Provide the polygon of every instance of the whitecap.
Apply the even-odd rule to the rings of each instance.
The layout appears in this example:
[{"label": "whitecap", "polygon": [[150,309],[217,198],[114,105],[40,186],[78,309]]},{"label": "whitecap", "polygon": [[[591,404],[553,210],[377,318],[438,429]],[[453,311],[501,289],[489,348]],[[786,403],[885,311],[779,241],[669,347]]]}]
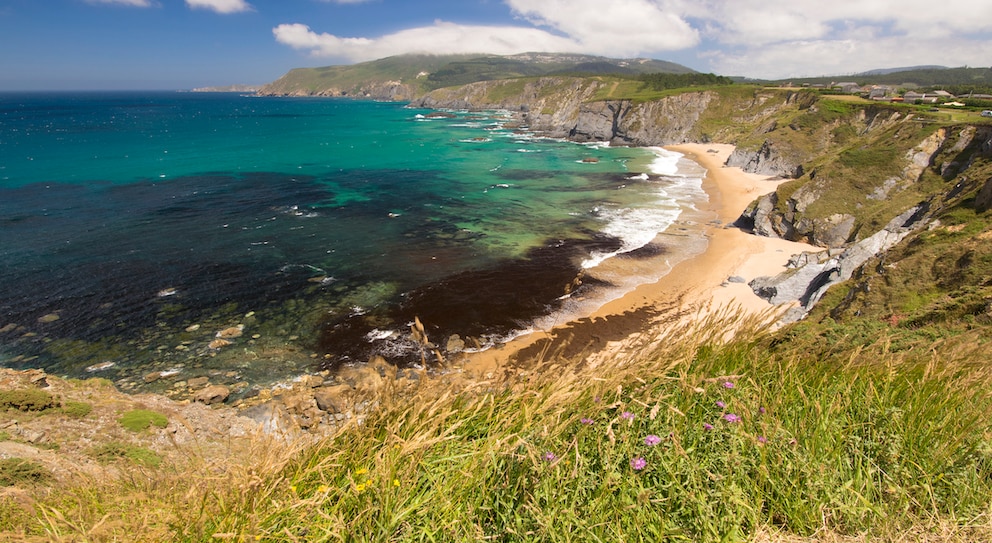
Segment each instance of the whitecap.
[{"label": "whitecap", "polygon": [[370,342],[392,339],[399,335],[397,332],[389,330],[384,330],[374,329],[364,336]]}]

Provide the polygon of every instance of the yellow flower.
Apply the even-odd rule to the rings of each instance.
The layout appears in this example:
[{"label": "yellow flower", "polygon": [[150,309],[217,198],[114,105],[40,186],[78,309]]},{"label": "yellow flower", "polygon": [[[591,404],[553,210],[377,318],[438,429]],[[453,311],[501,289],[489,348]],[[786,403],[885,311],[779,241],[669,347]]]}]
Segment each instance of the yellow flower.
[{"label": "yellow flower", "polygon": [[393,485],[394,487],[398,487],[400,486],[400,482],[398,479],[394,479],[393,481]]},{"label": "yellow flower", "polygon": [[368,469],[364,468],[361,468],[354,473],[357,475],[363,475],[368,473]]},{"label": "yellow flower", "polygon": [[356,491],[360,493],[364,491],[367,485],[367,483],[361,483],[356,485]]},{"label": "yellow flower", "polygon": [[318,492],[323,493],[328,491],[329,489],[330,488],[326,485],[320,485],[317,490]]},{"label": "yellow flower", "polygon": [[297,488],[296,485],[291,485],[290,488],[291,492],[295,493],[297,492]]}]

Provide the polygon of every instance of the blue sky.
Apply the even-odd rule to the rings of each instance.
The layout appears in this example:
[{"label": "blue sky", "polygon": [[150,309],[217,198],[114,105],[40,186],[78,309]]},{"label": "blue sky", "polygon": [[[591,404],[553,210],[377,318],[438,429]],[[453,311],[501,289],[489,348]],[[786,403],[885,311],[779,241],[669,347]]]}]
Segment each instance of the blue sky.
[{"label": "blue sky", "polygon": [[648,57],[677,62],[703,72],[771,78],[849,74],[876,68],[933,64],[949,66],[990,66],[992,60],[992,2],[971,0],[858,0],[585,0],[0,0],[0,90],[83,89],[178,89],[239,83],[260,84],[272,81],[293,67],[345,64],[409,52],[447,53],[464,52],[507,54],[530,51],[570,51],[616,57]]}]

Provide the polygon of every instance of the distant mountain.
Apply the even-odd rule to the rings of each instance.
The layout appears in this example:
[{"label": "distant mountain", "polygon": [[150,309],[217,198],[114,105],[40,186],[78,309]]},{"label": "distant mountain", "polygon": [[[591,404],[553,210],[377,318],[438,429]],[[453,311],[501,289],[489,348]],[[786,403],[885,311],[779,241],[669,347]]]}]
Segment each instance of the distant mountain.
[{"label": "distant mountain", "polygon": [[988,67],[975,68],[963,67],[952,68],[937,66],[923,66],[911,68],[897,68],[867,72],[861,74],[804,78],[792,78],[765,83],[790,83],[794,85],[805,84],[823,84],[828,85],[843,81],[852,81],[864,86],[874,84],[910,88],[934,88],[957,89],[957,94],[969,88],[978,91],[992,86],[992,70]]},{"label": "distant mountain", "polygon": [[235,84],[235,85],[204,87],[194,88],[189,92],[241,92],[248,93],[255,92],[261,87],[257,85]]},{"label": "distant mountain", "polygon": [[258,92],[264,95],[289,95],[354,96],[394,100],[409,100],[435,89],[466,84],[479,81],[561,74],[580,75],[635,75],[647,73],[697,73],[690,68],[671,62],[645,58],[621,59],[575,54],[541,53],[534,52],[508,56],[486,55],[401,55],[358,64],[294,69],[277,80],[262,87]]},{"label": "distant mountain", "polygon": [[902,72],[921,70],[944,70],[949,69],[945,66],[933,65],[921,65],[921,66],[878,69],[866,71],[856,75],[853,77],[868,76],[885,75]]}]

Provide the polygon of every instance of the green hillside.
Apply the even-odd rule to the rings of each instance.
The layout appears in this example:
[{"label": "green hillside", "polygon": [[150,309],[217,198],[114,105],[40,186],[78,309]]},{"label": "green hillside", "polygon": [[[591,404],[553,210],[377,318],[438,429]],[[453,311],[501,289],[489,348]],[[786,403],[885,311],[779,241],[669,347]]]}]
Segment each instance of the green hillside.
[{"label": "green hillside", "polygon": [[402,55],[357,64],[294,69],[276,81],[262,87],[259,92],[263,94],[346,95],[369,95],[373,97],[392,98],[377,95],[377,90],[386,85],[402,85],[410,96],[417,96],[431,90],[475,82],[554,74],[634,75],[652,73],[694,74],[694,70],[669,62],[650,59],[613,59],[588,55],[537,53],[528,53],[511,56],[479,55]]},{"label": "green hillside", "polygon": [[947,90],[953,94],[962,95],[970,90],[987,94],[992,87],[992,68],[986,67],[973,68],[965,67],[948,68],[927,67],[923,68],[910,69],[881,73],[871,72],[840,76],[829,76],[770,81],[766,83],[790,83],[794,85],[805,84],[815,85],[822,84],[826,85],[840,81],[849,81],[864,85],[872,84],[893,86],[907,88],[935,88]]}]

